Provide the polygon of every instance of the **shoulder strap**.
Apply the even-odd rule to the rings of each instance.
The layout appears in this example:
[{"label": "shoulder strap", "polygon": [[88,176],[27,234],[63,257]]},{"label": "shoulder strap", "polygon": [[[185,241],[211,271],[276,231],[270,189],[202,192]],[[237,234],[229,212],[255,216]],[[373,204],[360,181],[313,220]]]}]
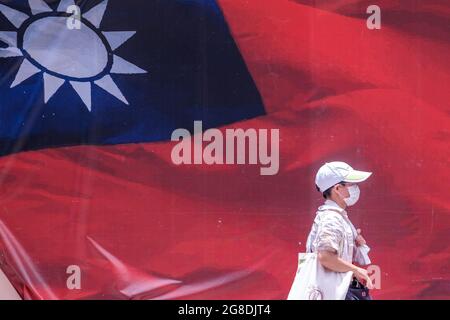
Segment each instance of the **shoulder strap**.
[{"label": "shoulder strap", "polygon": [[334,208],[330,206],[323,206],[322,205],[323,209],[317,211],[325,212],[323,211],[332,211],[336,212],[342,217],[346,224],[348,224],[352,230],[352,232],[355,238],[356,238],[358,234],[357,233],[356,229],[349,219],[347,218],[349,217],[344,217],[339,210]]}]

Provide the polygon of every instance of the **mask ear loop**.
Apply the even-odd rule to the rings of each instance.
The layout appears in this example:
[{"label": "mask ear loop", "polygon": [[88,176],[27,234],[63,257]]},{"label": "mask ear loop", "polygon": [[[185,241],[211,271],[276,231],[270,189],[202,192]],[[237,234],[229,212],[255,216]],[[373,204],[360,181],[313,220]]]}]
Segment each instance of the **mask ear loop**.
[{"label": "mask ear loop", "polygon": [[[336,190],[335,190],[337,194],[338,194],[341,199],[341,200],[345,202],[344,198],[345,199],[346,198],[342,197],[342,194]],[[339,185],[343,185],[340,183],[339,183],[334,186]]]}]

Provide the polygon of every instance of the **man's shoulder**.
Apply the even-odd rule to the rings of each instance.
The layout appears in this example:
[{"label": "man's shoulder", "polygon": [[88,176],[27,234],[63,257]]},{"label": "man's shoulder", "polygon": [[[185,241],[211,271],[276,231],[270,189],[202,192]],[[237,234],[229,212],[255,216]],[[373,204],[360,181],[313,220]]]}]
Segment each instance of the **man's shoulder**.
[{"label": "man's shoulder", "polygon": [[316,215],[316,219],[319,221],[327,221],[332,222],[341,223],[345,222],[343,215],[337,209],[321,206],[317,211]]}]

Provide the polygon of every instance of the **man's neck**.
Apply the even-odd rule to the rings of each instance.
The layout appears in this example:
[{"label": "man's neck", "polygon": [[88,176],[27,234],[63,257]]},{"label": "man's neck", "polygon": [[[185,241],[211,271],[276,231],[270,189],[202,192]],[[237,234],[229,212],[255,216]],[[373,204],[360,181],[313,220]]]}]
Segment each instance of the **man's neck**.
[{"label": "man's neck", "polygon": [[335,202],[340,207],[345,210],[347,206],[345,202],[341,199],[340,199],[330,198],[332,199],[328,199]]}]

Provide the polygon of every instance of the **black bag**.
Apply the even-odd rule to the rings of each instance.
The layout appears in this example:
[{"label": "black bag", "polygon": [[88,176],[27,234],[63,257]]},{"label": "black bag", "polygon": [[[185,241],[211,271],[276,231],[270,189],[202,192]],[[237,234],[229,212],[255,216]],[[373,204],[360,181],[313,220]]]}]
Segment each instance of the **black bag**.
[{"label": "black bag", "polygon": [[355,278],[353,278],[346,296],[345,300],[372,300],[369,293],[369,289],[360,282]]}]

